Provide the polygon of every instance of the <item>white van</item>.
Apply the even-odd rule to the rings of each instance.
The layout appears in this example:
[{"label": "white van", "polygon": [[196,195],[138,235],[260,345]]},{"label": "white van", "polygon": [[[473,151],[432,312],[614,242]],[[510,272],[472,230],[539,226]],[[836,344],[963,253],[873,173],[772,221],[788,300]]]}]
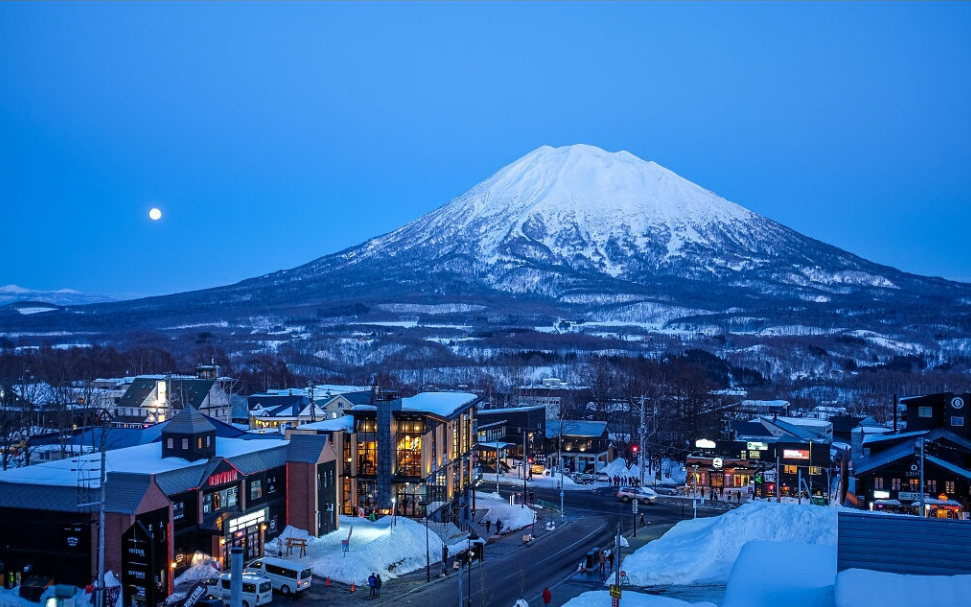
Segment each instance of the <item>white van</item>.
[{"label": "white van", "polygon": [[[272,599],[272,583],[267,577],[243,571],[242,576],[242,607],[257,607],[270,603]],[[222,574],[219,578],[219,586],[220,594],[216,596],[221,599],[228,606],[230,602],[232,572]]]},{"label": "white van", "polygon": [[254,560],[247,564],[244,571],[248,573],[254,573],[264,576],[270,580],[274,589],[287,596],[293,593],[300,593],[310,588],[312,579],[312,571],[309,567],[300,563],[272,557],[263,557]]}]

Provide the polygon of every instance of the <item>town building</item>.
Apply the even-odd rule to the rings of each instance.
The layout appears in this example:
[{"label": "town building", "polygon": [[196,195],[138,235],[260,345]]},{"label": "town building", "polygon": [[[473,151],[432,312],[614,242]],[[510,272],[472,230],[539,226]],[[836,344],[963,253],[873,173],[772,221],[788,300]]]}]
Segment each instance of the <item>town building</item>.
[{"label": "town building", "polygon": [[304,425],[288,431],[288,436],[294,437],[303,433],[326,435],[339,453],[340,512],[349,515],[389,514],[394,511],[401,516],[422,517],[426,515],[433,520],[460,520],[462,515],[459,509],[460,500],[479,478],[474,454],[476,417],[476,406],[483,398],[470,393],[454,392],[427,392],[403,398],[396,394],[376,392],[371,405],[357,405],[345,416]]},{"label": "town building", "polygon": [[189,565],[195,552],[208,553],[228,569],[230,548],[241,547],[247,559],[262,555],[265,541],[277,536],[289,523],[317,535],[337,528],[337,452],[324,436],[295,436],[291,440],[219,437],[214,424],[193,407],[183,409],[160,429],[160,441],[0,472],[0,528],[4,529],[4,541],[0,543],[0,561],[8,571],[22,571],[27,566],[33,574],[49,576],[56,583],[84,586],[96,579],[102,460],[105,464],[104,505],[106,519],[104,552],[106,567],[122,581],[125,606],[154,607],[172,591],[172,578]]},{"label": "town building", "polygon": [[558,457],[562,457],[563,470],[570,472],[592,474],[600,470],[613,459],[610,447],[610,441],[607,430],[607,422],[578,420],[548,420],[546,426],[546,448],[548,460],[552,460],[553,464],[559,466]]},{"label": "town building", "polygon": [[477,450],[479,458],[491,470],[495,469],[497,458],[523,460],[524,439],[528,457],[532,457],[536,463],[544,463],[546,455],[546,416],[547,412],[545,404],[507,408],[479,410],[477,414],[478,429]]},{"label": "town building", "polygon": [[968,410],[971,405],[971,394],[939,393],[901,399],[900,403],[905,408],[906,430],[900,432],[874,433],[862,437],[862,456],[855,455],[850,465],[853,483],[850,489],[849,501],[860,508],[943,518],[968,518],[971,510],[971,438],[968,426]]},{"label": "town building", "polygon": [[231,423],[232,413],[230,393],[235,380],[227,377],[219,377],[217,367],[199,366],[195,376],[166,374],[162,375],[141,375],[133,378],[124,393],[114,405],[113,425],[123,427],[141,427],[165,421],[184,408],[191,407],[210,417],[226,423]]}]

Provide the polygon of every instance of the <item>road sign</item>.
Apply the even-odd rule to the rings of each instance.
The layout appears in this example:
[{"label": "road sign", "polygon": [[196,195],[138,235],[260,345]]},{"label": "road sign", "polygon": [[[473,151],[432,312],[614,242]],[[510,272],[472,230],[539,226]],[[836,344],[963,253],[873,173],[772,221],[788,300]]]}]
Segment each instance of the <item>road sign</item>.
[{"label": "road sign", "polygon": [[638,499],[637,501],[636,499],[632,501],[632,511],[634,514],[638,513]]},{"label": "road sign", "polygon": [[622,591],[620,586],[618,585],[611,584],[609,588],[609,592],[611,597],[618,599],[621,597]]}]

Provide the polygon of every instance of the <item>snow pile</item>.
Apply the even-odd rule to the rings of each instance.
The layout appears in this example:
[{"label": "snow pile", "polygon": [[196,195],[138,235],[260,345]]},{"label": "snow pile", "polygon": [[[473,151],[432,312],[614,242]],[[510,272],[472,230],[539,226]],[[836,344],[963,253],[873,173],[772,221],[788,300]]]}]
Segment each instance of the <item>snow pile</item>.
[{"label": "snow pile", "polygon": [[481,525],[490,520],[492,532],[495,533],[495,525],[497,520],[501,520],[503,525],[503,534],[525,528],[533,524],[537,518],[534,510],[528,507],[523,507],[521,503],[513,505],[495,493],[486,493],[476,491],[476,522]]},{"label": "snow pile", "polygon": [[[285,545],[285,537],[307,539],[307,556],[301,557],[294,555],[285,558],[309,565],[317,577],[350,584],[365,585],[370,574],[375,571],[384,579],[390,579],[431,565],[436,574],[441,570],[442,545],[448,545],[450,557],[468,550],[468,535],[450,523],[428,522],[427,530],[424,521],[401,517],[386,516],[373,522],[361,517],[341,516],[339,530],[320,537],[312,537],[306,531],[288,526],[279,537],[266,543],[266,555],[277,555]],[[491,529],[495,533],[495,520],[503,520],[503,534],[521,529],[533,523],[535,519],[534,510],[517,505],[511,507],[508,502],[494,494],[476,492],[476,522],[482,524],[489,519],[492,523]],[[348,552],[343,554],[341,543],[349,537]],[[196,575],[204,576],[204,566],[200,564]]]},{"label": "snow pile", "polygon": [[189,568],[174,580],[176,586],[186,583],[210,579],[219,575],[218,564],[211,556],[203,553],[198,552],[193,555]]},{"label": "snow pile", "polygon": [[[755,605],[784,605],[788,607],[813,607],[832,604],[834,582],[836,578],[837,549],[835,545],[804,544],[752,541],[744,545],[731,573],[722,607],[751,607]],[[774,563],[799,563],[793,567],[770,567]]]},{"label": "snow pile", "polygon": [[[624,591],[622,597],[621,604],[626,607],[717,607],[715,603],[706,602],[690,603],[677,599],[628,591]],[[565,606],[574,607],[603,607],[609,604],[611,600],[608,593],[604,591],[591,591],[582,594],[570,600]]]},{"label": "snow pile", "polygon": [[624,560],[624,568],[633,584],[643,586],[668,584],[726,583],[736,560],[745,544],[754,540],[808,544],[837,545],[837,509],[833,508],[764,502],[753,502],[716,517],[682,521],[660,538],[648,544]]}]

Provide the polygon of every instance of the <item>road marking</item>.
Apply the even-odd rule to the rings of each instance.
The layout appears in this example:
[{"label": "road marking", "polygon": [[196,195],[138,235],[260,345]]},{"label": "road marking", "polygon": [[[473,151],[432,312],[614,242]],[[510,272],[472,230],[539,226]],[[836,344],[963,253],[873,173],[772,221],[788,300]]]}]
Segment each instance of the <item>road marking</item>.
[{"label": "road marking", "polygon": [[609,525],[604,523],[594,531],[590,532],[580,540],[576,541],[571,545],[565,547],[558,552],[553,554],[535,563],[538,565],[557,557],[561,554],[575,548],[592,536],[599,534],[604,529]]}]

